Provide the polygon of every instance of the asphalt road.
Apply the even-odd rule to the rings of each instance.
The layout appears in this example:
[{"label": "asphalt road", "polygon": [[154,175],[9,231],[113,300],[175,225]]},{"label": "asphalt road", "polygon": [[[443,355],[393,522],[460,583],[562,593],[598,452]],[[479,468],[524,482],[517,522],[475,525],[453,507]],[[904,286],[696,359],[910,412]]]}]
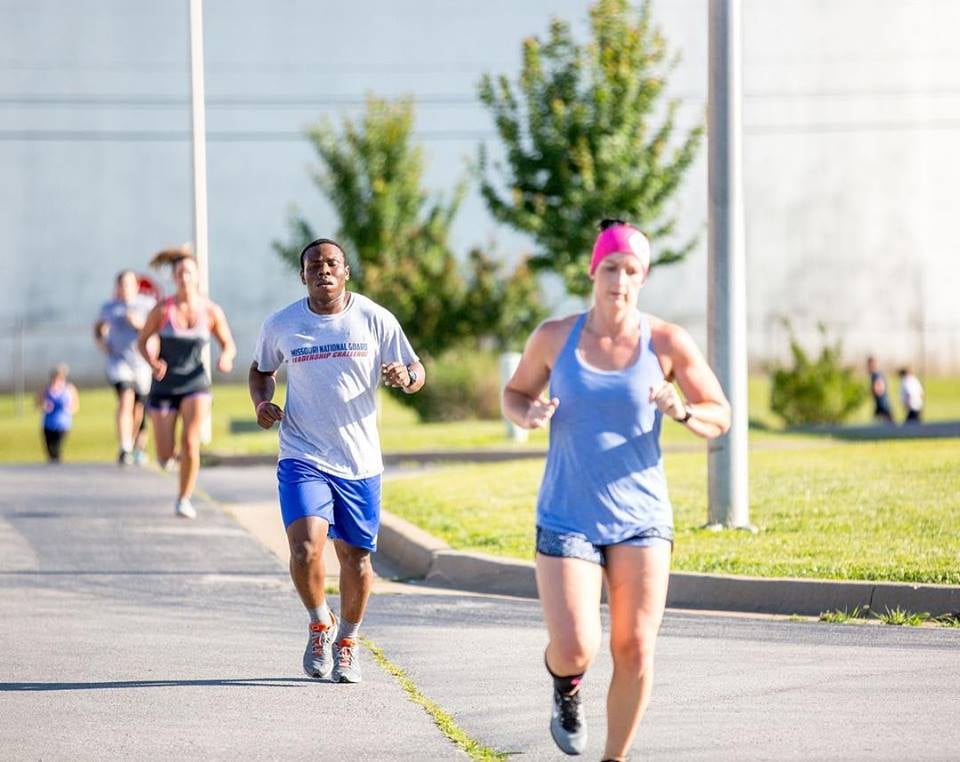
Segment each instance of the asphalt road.
[{"label": "asphalt road", "polygon": [[[195,523],[173,518],[173,477],[107,466],[11,467],[0,469],[0,753],[2,759],[253,759],[432,760],[466,758],[366,653],[364,684],[350,687],[309,681],[299,671],[306,621],[281,562],[214,503],[199,501],[200,517]],[[960,630],[826,624],[669,611],[659,643],[654,697],[634,747],[634,758],[657,760],[959,759],[960,751]],[[491,747],[530,761],[561,758],[548,736],[549,687],[539,659],[545,640],[536,602],[456,593],[438,595],[415,589],[374,597],[362,630],[472,737]],[[223,502],[260,501],[273,494],[271,469],[208,470],[201,481],[206,493]],[[586,759],[598,759],[602,748],[604,687],[609,676],[609,659],[604,652],[584,684],[592,739]]]}]

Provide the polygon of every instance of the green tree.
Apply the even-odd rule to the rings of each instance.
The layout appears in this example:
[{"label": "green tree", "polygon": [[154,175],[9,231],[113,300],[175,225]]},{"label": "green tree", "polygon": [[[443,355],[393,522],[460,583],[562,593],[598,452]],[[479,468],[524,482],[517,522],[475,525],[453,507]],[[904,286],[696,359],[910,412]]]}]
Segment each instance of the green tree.
[{"label": "green tree", "polygon": [[[313,174],[314,183],[334,208],[340,223],[335,237],[347,247],[353,277],[362,292],[391,311],[396,316],[419,352],[436,355],[459,341],[460,322],[450,319],[464,298],[465,283],[448,241],[450,228],[467,188],[461,180],[450,199],[431,198],[423,186],[424,156],[422,147],[412,145],[413,105],[410,100],[390,102],[369,97],[365,114],[357,122],[344,118],[341,131],[325,120],[310,129],[307,135],[320,159],[320,166]],[[318,237],[309,222],[293,210],[290,221],[290,243],[274,241],[274,250],[292,266],[299,269],[299,252],[308,241]]]},{"label": "green tree", "polygon": [[502,260],[486,253],[478,247],[469,252],[469,284],[461,309],[461,316],[468,326],[482,326],[477,344],[492,343],[494,348],[501,351],[522,349],[525,339],[548,314],[536,276],[529,266],[527,259],[522,260],[511,273],[505,275]]},{"label": "green tree", "polygon": [[[502,265],[476,248],[461,268],[449,243],[449,231],[467,187],[462,180],[449,199],[431,198],[423,187],[424,149],[411,144],[414,112],[411,100],[391,102],[370,97],[361,120],[344,119],[340,130],[325,121],[311,128],[307,134],[321,162],[313,174],[315,184],[334,209],[339,221],[336,237],[346,246],[353,279],[359,290],[390,310],[398,319],[417,351],[435,357],[456,346],[491,340],[498,347],[512,346],[545,316],[539,285],[525,263],[506,274]],[[305,244],[319,236],[309,222],[294,209],[291,214],[289,242],[273,241],[274,250],[295,269],[299,269],[299,253]]]},{"label": "green tree", "polygon": [[[504,150],[504,162],[491,163],[483,146],[479,152],[479,170],[482,194],[494,218],[533,237],[539,250],[529,263],[535,269],[559,273],[571,294],[587,295],[591,288],[586,272],[597,223],[604,217],[622,217],[639,226],[653,242],[671,237],[677,220],[666,212],[666,204],[675,193],[702,143],[704,128],[701,123],[675,142],[677,99],[662,103],[667,76],[677,63],[659,29],[652,24],[650,0],[634,11],[627,0],[600,0],[590,10],[591,39],[584,45],[577,45],[566,22],[554,18],[546,42],[532,36],[524,41],[522,70],[515,86],[505,76],[481,78],[479,97],[493,115]],[[682,259],[696,245],[696,236],[677,248],[661,248],[653,264],[665,264]]]},{"label": "green tree", "polygon": [[789,425],[820,424],[840,423],[860,406],[868,394],[866,385],[859,380],[851,369],[841,364],[842,345],[839,340],[831,345],[828,341],[826,327],[822,324],[817,325],[822,345],[819,355],[812,359],[799,343],[788,321],[783,321],[790,333],[790,346],[793,363],[792,367],[778,366],[771,367],[771,409]]}]

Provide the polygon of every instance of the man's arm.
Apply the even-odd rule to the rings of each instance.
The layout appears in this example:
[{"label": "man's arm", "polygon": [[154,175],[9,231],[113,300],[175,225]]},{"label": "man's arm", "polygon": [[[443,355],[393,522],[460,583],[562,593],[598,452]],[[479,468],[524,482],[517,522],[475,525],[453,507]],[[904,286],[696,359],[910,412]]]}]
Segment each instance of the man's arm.
[{"label": "man's arm", "polygon": [[259,370],[257,362],[255,361],[251,364],[248,376],[248,387],[251,399],[255,407],[258,425],[262,428],[269,429],[277,422],[282,420],[284,416],[283,410],[272,401],[276,388],[276,371],[270,372],[264,372]]}]

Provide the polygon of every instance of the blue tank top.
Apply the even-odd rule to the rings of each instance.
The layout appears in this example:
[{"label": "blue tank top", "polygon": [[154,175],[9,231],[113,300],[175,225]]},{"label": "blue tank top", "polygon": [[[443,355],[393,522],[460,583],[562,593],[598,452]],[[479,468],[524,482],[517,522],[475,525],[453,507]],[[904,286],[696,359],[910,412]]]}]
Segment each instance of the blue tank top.
[{"label": "blue tank top", "polygon": [[537,505],[537,525],[558,532],[577,532],[598,545],[617,544],[647,531],[672,539],[673,523],[659,441],[662,415],[649,400],[650,387],[659,388],[665,379],[652,343],[649,316],[640,314],[640,346],[634,363],[622,370],[606,371],[587,365],[577,349],[587,313],[577,319],[550,373],[550,395],[561,401],[550,423],[548,456]]},{"label": "blue tank top", "polygon": [[44,393],[44,404],[43,429],[53,431],[69,431],[72,424],[72,414],[70,410],[71,392],[66,386],[56,393],[48,386]]}]

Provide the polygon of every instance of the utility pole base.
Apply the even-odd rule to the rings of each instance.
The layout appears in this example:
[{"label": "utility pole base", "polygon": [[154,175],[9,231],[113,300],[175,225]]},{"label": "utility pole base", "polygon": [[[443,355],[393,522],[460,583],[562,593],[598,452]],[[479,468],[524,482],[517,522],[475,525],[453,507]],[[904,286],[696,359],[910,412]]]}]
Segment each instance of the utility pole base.
[{"label": "utility pole base", "polygon": [[714,532],[720,532],[726,530],[735,530],[744,531],[754,535],[759,533],[758,528],[754,525],[750,524],[740,525],[727,525],[717,522],[702,525],[701,529]]}]

